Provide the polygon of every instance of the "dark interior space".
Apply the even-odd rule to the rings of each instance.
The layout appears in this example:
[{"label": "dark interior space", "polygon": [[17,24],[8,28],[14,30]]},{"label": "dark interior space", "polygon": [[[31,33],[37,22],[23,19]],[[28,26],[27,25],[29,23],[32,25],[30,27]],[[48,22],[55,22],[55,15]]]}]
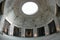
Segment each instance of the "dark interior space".
[{"label": "dark interior space", "polygon": [[44,27],[41,27],[37,29],[37,33],[38,37],[46,35],[45,34],[45,32]]},{"label": "dark interior space", "polygon": [[19,28],[15,26],[14,27],[14,31],[13,35],[19,37]]},{"label": "dark interior space", "polygon": [[9,28],[10,24],[7,20],[5,20],[3,28],[3,32],[8,35]]},{"label": "dark interior space", "polygon": [[56,26],[54,20],[52,22],[48,24],[49,28],[50,35],[51,34],[56,33]]},{"label": "dark interior space", "polygon": [[26,29],[25,32],[25,37],[33,37],[33,29]]},{"label": "dark interior space", "polygon": [[60,15],[60,8],[56,3],[57,7],[57,11],[56,16],[59,17]]},{"label": "dark interior space", "polygon": [[5,0],[1,2],[0,5],[0,15],[3,15],[4,7]]},{"label": "dark interior space", "polygon": [[0,15],[2,15],[2,1],[0,4]]}]

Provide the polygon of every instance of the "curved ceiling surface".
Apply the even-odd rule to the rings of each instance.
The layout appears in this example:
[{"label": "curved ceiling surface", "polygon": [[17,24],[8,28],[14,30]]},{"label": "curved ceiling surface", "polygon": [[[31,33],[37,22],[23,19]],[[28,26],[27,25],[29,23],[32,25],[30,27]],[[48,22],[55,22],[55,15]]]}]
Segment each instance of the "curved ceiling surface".
[{"label": "curved ceiling surface", "polygon": [[[20,26],[20,27],[35,27],[35,25],[37,25],[37,27],[39,26],[39,27],[44,25],[48,23],[52,20],[56,13],[55,13],[56,5],[54,0],[52,1],[50,0],[48,1],[48,0],[14,0],[12,1],[12,0],[7,0],[6,3],[5,3],[6,5],[5,5],[5,9],[7,9],[7,10],[4,10],[4,12],[7,14],[8,13],[8,16],[6,16],[9,21],[18,26]],[[38,11],[36,12],[36,14],[33,15],[27,15],[23,13],[21,8],[22,8],[22,6],[24,3],[26,3],[26,2],[35,2],[38,5]],[[8,13],[8,11],[11,11]],[[9,10],[12,10],[12,11]],[[11,17],[12,14],[12,17]],[[12,20],[14,20],[12,21]],[[13,12],[12,11],[13,11]],[[12,12],[12,13],[11,12]]]}]

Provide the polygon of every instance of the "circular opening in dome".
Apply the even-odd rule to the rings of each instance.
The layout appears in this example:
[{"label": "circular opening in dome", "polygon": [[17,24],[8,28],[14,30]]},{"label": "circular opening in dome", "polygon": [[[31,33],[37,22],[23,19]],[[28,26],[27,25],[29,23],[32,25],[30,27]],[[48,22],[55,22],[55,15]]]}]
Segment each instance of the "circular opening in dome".
[{"label": "circular opening in dome", "polygon": [[23,4],[22,8],[22,12],[27,15],[31,15],[35,14],[38,10],[38,5],[34,2],[27,2]]}]

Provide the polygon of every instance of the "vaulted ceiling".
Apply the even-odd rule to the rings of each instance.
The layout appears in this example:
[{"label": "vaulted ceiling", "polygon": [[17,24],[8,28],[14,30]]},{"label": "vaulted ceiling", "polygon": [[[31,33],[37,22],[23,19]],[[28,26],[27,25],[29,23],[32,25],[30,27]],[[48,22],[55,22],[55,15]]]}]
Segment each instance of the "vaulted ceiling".
[{"label": "vaulted ceiling", "polygon": [[[36,24],[38,28],[38,26],[43,26],[51,22],[56,14],[56,2],[58,5],[60,4],[60,1],[58,0],[57,3],[56,0],[6,0],[4,8],[4,13],[5,17],[10,23],[20,27],[24,26],[22,27],[35,27]],[[33,2],[37,3],[38,7],[39,8],[37,13],[33,15],[25,15],[22,11],[21,9],[23,4],[27,2]]]}]

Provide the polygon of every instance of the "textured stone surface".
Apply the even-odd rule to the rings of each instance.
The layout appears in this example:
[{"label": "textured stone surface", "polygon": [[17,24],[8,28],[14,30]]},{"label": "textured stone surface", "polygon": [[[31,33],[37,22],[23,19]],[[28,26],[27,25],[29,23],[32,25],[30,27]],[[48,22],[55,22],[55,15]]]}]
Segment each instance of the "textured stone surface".
[{"label": "textured stone surface", "polygon": [[57,1],[57,5],[60,6],[60,0],[55,0]]},{"label": "textured stone surface", "polygon": [[3,0],[0,0],[1,3]]},{"label": "textured stone surface", "polygon": [[[9,21],[14,24],[21,27],[35,27],[36,24],[38,28],[39,27],[44,26],[44,25],[49,23],[50,21],[50,19],[51,21],[55,14],[55,7],[56,3],[55,5],[55,0],[48,0],[50,1],[46,0],[12,0],[14,1],[10,0],[7,0],[5,4],[5,6],[4,13],[7,14],[6,16]],[[39,8],[38,12],[34,15],[29,15],[31,16],[26,15],[22,12],[21,7],[24,2],[28,2],[26,1],[32,1],[37,3]],[[10,12],[14,11],[13,12],[13,13]],[[5,9],[6,9],[6,10],[5,11]],[[12,15],[13,14],[15,15]],[[8,16],[7,17],[7,15],[8,15]],[[11,15],[11,16],[10,17],[10,15]],[[13,20],[14,20],[14,21],[13,22]]]},{"label": "textured stone surface", "polygon": [[5,36],[0,35],[0,40],[60,40],[60,33],[55,33],[57,34],[53,34],[48,36],[43,37],[31,38],[23,38],[17,37]]}]

